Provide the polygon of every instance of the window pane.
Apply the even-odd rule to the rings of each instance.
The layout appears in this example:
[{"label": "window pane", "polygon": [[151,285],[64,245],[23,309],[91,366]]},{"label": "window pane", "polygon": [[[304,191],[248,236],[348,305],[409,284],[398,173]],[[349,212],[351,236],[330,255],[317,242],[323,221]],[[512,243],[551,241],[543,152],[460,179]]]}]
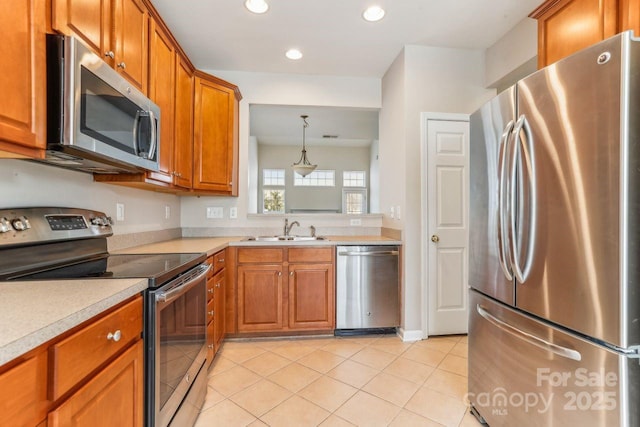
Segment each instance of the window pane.
[{"label": "window pane", "polygon": [[366,189],[343,189],[343,212],[347,214],[363,214],[367,213],[367,204]]},{"label": "window pane", "polygon": [[343,186],[348,187],[366,187],[366,175],[365,171],[343,171]]},{"label": "window pane", "polygon": [[269,190],[263,190],[263,213],[285,213],[285,190],[275,190],[271,189]]},{"label": "window pane", "polygon": [[316,170],[311,173],[305,177],[298,174],[294,174],[294,186],[326,186],[331,187],[335,186],[335,170]]},{"label": "window pane", "polygon": [[263,169],[263,186],[285,186],[285,169]]}]

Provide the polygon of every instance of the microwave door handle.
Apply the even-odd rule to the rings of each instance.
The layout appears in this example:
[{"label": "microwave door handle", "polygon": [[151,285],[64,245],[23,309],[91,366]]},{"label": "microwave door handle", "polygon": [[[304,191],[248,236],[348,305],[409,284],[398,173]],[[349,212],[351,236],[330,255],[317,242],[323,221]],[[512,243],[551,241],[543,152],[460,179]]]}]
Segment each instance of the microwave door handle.
[{"label": "microwave door handle", "polygon": [[191,272],[169,284],[170,290],[158,292],[155,297],[156,302],[168,303],[182,294],[198,283],[198,281],[204,277],[212,267],[210,264],[202,264],[197,267]]},{"label": "microwave door handle", "polygon": [[133,129],[133,145],[134,155],[139,156],[139,147],[138,143],[139,135],[139,128],[140,124],[141,112],[139,109],[136,113],[134,120]]},{"label": "microwave door handle", "polygon": [[545,350],[562,357],[577,361],[581,361],[582,358],[581,353],[573,349],[567,348],[553,343],[527,332],[523,331],[508,323],[496,317],[478,303],[476,309],[478,313],[489,322],[501,330],[526,342],[541,349]]},{"label": "microwave door handle", "polygon": [[150,110],[147,112],[149,116],[149,121],[151,129],[150,128],[151,134],[151,142],[147,159],[153,159],[157,148],[157,134],[156,117],[153,111]]}]

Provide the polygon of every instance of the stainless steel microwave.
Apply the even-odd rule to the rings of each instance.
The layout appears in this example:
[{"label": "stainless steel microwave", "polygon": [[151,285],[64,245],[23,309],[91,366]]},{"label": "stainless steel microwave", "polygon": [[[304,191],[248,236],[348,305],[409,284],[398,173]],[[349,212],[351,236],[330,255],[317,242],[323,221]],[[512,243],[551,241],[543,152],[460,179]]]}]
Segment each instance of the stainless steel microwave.
[{"label": "stainless steel microwave", "polygon": [[41,161],[58,166],[93,173],[138,173],[143,170],[158,170],[160,135],[160,108],[132,85],[91,50],[74,37],[47,35],[47,145],[46,158]]}]

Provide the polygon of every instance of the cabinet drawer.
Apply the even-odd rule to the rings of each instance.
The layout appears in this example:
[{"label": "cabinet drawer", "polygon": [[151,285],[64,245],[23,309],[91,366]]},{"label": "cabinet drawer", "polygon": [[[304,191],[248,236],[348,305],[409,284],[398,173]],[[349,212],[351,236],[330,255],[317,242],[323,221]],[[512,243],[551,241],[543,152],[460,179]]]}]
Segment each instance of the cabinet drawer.
[{"label": "cabinet drawer", "polygon": [[[114,311],[96,320],[91,324],[74,334],[50,347],[51,368],[50,397],[53,400],[57,399],[97,368],[128,345],[132,341],[140,337],[142,330],[142,321],[143,311],[142,298],[138,297],[137,299]],[[109,337],[109,333],[118,335],[118,330],[120,336],[118,340]]]},{"label": "cabinet drawer", "polygon": [[213,272],[216,273],[225,268],[225,266],[226,250],[222,250],[213,255]]},{"label": "cabinet drawer", "polygon": [[212,277],[212,278],[207,279],[207,286],[206,284],[207,292],[207,301],[211,301],[213,299],[215,291],[216,278]]},{"label": "cabinet drawer", "polygon": [[330,247],[325,247],[321,248],[289,248],[288,258],[289,262],[331,262],[333,254],[334,248]]},{"label": "cabinet drawer", "polygon": [[283,262],[283,249],[273,248],[240,248],[238,251],[238,263],[279,263]]}]

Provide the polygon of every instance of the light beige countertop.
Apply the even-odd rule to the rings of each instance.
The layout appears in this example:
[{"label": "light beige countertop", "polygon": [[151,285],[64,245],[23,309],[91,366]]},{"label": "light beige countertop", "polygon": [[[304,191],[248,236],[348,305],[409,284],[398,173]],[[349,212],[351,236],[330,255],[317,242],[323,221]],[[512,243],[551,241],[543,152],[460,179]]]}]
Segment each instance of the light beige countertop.
[{"label": "light beige countertop", "polygon": [[165,241],[137,246],[115,251],[112,253],[127,254],[154,253],[207,253],[208,257],[225,248],[232,242],[240,241],[244,237],[204,237],[202,238],[184,238]]},{"label": "light beige countertop", "polygon": [[349,245],[402,245],[401,241],[381,236],[326,236],[326,240],[306,241],[245,241],[246,237],[214,237],[192,238],[182,238],[137,246],[115,251],[113,253],[125,254],[148,253],[206,253],[208,257],[228,246],[326,246]]},{"label": "light beige countertop", "polygon": [[147,288],[147,279],[95,279],[73,280],[43,281],[24,281],[0,282],[0,346],[0,365],[10,361],[106,310]]}]

